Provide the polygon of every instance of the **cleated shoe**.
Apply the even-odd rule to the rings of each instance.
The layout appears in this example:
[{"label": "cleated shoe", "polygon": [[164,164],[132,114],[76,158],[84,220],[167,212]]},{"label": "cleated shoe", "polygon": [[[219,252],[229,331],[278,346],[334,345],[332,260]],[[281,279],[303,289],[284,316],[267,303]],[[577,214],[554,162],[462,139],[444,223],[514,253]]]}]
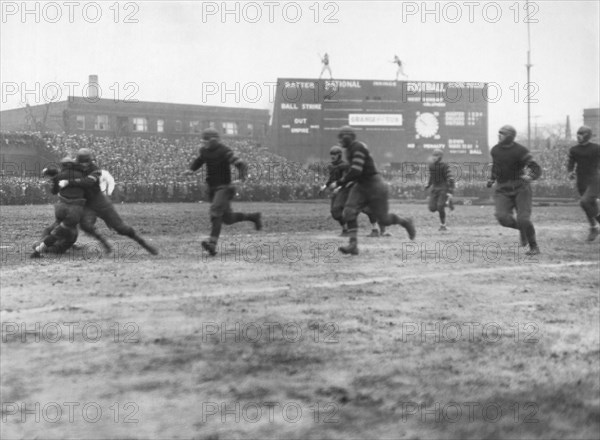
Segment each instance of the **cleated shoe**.
[{"label": "cleated shoe", "polygon": [[210,256],[215,256],[217,252],[216,251],[216,246],[213,242],[207,241],[202,241],[201,244],[203,249],[207,251],[208,252]]},{"label": "cleated shoe", "polygon": [[438,230],[441,231],[446,231],[448,230],[446,226],[445,225],[441,225]]},{"label": "cleated shoe", "polygon": [[407,223],[405,227],[406,230],[410,239],[410,240],[414,240],[414,239],[416,236],[416,231],[413,220],[412,218],[408,219],[407,218]]},{"label": "cleated shoe", "polygon": [[365,237],[380,237],[380,234],[378,230],[377,229],[373,229],[370,234],[369,234]]},{"label": "cleated shoe", "polygon": [[256,213],[254,218],[253,220],[255,224],[255,230],[259,231],[262,230],[262,217],[261,213]]},{"label": "cleated shoe", "polygon": [[598,236],[600,232],[598,227],[594,227],[596,228],[590,228],[589,234],[587,238],[587,241],[590,242],[594,241]]},{"label": "cleated shoe", "polygon": [[346,246],[342,246],[338,248],[339,250],[342,254],[351,255],[357,255],[360,253],[356,244],[350,244]]},{"label": "cleated shoe", "polygon": [[385,231],[381,233],[381,236],[384,237],[390,237],[394,236],[390,233],[391,232]]},{"label": "cleated shoe", "polygon": [[140,240],[139,243],[141,246],[151,254],[154,255],[158,255],[158,250],[154,247],[143,240]]},{"label": "cleated shoe", "polygon": [[541,252],[538,246],[536,245],[535,245],[531,247],[530,248],[525,254],[526,255],[532,257],[530,256],[535,256],[540,254]]},{"label": "cleated shoe", "polygon": [[39,252],[35,251],[31,254],[30,253],[30,258],[33,259],[38,259],[43,258],[41,254]]}]

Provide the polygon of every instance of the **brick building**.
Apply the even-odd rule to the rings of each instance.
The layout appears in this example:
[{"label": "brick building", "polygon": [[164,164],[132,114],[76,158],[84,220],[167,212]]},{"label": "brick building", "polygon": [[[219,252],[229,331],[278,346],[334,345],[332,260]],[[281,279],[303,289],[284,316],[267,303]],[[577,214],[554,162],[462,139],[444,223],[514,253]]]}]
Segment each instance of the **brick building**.
[{"label": "brick building", "polygon": [[[262,143],[266,137],[269,123],[269,110],[227,107],[136,101],[117,101],[99,98],[94,91],[94,87],[88,87],[91,94],[87,97],[79,97],[69,96],[67,100],[16,109],[7,110],[0,112],[0,130],[5,132],[18,131],[33,131],[75,134],[92,134],[98,136],[132,136],[143,137],[158,136],[166,138],[183,138],[196,137],[207,127],[218,129],[224,137],[251,139]],[[97,81],[97,77],[90,75],[90,86]]]}]

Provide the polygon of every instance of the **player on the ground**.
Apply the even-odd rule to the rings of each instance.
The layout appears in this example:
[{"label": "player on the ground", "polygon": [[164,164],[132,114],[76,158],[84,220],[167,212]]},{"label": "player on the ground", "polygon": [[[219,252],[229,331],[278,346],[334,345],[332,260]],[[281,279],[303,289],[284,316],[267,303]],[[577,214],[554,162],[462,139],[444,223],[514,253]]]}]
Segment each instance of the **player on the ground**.
[{"label": "player on the ground", "polygon": [[[532,256],[540,253],[536,238],[535,228],[530,219],[532,210],[532,190],[530,182],[539,178],[542,172],[541,168],[533,159],[528,149],[514,141],[517,132],[511,125],[504,125],[499,131],[499,143],[492,148],[491,155],[493,160],[491,176],[487,183],[489,189],[496,183],[494,196],[495,204],[495,215],[498,221],[502,226],[520,230],[521,246],[529,245],[529,249],[525,254]],[[516,210],[516,219],[513,215],[513,210]]]},{"label": "player on the ground", "polygon": [[220,142],[219,133],[214,129],[210,128],[204,130],[202,134],[202,145],[199,152],[199,156],[190,164],[190,169],[185,171],[182,175],[191,175],[205,164],[207,168],[206,182],[208,187],[211,205],[210,209],[211,229],[210,237],[205,241],[201,242],[202,247],[212,256],[216,255],[216,248],[223,223],[229,225],[243,221],[250,221],[254,223],[256,231],[262,229],[261,213],[257,212],[249,214],[232,212],[231,201],[237,192],[231,181],[231,164],[239,170],[241,180],[245,180],[248,166],[241,160],[235,156],[231,149]]},{"label": "player on the ground", "polygon": [[81,219],[86,201],[85,196],[85,192],[83,188],[67,185],[68,182],[75,179],[80,179],[84,176],[82,168],[77,164],[75,160],[67,156],[61,160],[61,171],[44,169],[44,175],[48,176],[52,176],[52,194],[58,194],[58,200],[55,206],[55,221],[50,231],[46,228],[44,237],[41,242],[35,245],[31,258],[40,258],[44,252],[61,253],[66,252],[75,242],[78,236],[77,225]]},{"label": "player on the ground", "polygon": [[[447,231],[446,220],[446,214],[445,207],[451,200],[455,185],[454,177],[448,164],[442,161],[443,153],[441,149],[436,149],[428,159],[429,171],[429,180],[425,190],[431,187],[428,207],[431,212],[438,212],[440,221],[440,231]],[[451,211],[454,207],[450,205]]]},{"label": "player on the ground", "polygon": [[349,236],[349,244],[338,249],[345,254],[358,255],[357,234],[358,226],[357,219],[358,215],[364,207],[368,206],[380,225],[388,226],[394,224],[402,225],[407,231],[410,239],[414,239],[416,232],[412,220],[401,218],[394,214],[388,213],[388,187],[379,174],[368,149],[364,144],[356,140],[356,135],[352,127],[346,125],[339,130],[338,138],[342,146],[346,151],[346,156],[350,164],[350,169],[343,177],[330,185],[331,189],[352,184],[343,212],[343,220],[347,223]]},{"label": "player on the ground", "polygon": [[126,236],[132,239],[138,243],[152,255],[157,255],[158,251],[141,237],[136,232],[132,227],[124,223],[115,209],[111,201],[101,190],[99,185],[100,181],[101,171],[94,162],[91,150],[85,148],[78,150],[77,161],[82,167],[85,177],[81,179],[77,179],[68,182],[69,187],[71,185],[85,188],[86,201],[84,212],[80,222],[80,226],[83,231],[91,235],[102,243],[108,253],[111,249],[106,239],[96,231],[94,225],[97,216],[101,218],[109,228],[115,230],[118,234]]},{"label": "player on the ground", "polygon": [[576,178],[576,184],[580,197],[580,205],[584,211],[590,225],[590,231],[587,240],[594,241],[599,234],[598,224],[600,221],[599,209],[597,200],[600,193],[600,145],[590,142],[592,135],[592,129],[586,126],[581,126],[577,132],[577,137],[578,145],[572,147],[569,151],[568,158],[568,167],[569,177],[572,179]]}]

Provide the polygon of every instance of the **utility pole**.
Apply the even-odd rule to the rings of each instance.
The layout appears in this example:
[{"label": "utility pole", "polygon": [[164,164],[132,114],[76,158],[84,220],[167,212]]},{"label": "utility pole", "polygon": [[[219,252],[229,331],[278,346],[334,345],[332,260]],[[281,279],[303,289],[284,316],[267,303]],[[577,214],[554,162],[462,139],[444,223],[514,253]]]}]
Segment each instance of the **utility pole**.
[{"label": "utility pole", "polygon": [[[528,46],[527,57],[527,62],[526,66],[527,72],[527,114],[528,136],[528,148],[531,148],[531,113],[530,109],[531,105],[530,82],[530,71],[532,66],[531,61],[531,49],[530,28],[529,19],[526,19],[527,23]],[[529,3],[530,2],[526,1],[526,12],[529,13]]]}]

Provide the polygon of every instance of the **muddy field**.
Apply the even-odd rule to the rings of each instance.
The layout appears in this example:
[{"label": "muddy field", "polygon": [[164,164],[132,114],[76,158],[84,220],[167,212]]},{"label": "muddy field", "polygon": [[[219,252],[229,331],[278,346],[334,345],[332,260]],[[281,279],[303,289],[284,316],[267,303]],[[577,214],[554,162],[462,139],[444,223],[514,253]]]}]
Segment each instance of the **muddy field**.
[{"label": "muddy field", "polygon": [[449,218],[449,232],[438,232],[436,218],[422,205],[392,204],[392,211],[415,219],[418,233],[415,242],[409,242],[403,229],[391,227],[392,238],[367,238],[366,218],[361,217],[360,256],[340,256],[336,249],[345,242],[328,213],[327,204],[235,204],[237,211],[263,211],[264,230],[256,233],[249,223],[225,227],[217,257],[204,256],[199,243],[208,230],[208,204],[118,205],[124,219],[161,250],[155,258],[102,226],[116,248],[107,256],[87,237],[80,236],[81,249],[64,256],[30,261],[31,245],[54,214],[51,206],[1,207],[1,358],[2,438],[75,439],[131,438],[164,439],[306,438],[319,439],[599,438],[600,434],[599,242],[586,243],[587,226],[579,206],[533,208],[542,254],[531,261],[517,245],[518,233],[496,225],[492,207],[460,206]]}]

